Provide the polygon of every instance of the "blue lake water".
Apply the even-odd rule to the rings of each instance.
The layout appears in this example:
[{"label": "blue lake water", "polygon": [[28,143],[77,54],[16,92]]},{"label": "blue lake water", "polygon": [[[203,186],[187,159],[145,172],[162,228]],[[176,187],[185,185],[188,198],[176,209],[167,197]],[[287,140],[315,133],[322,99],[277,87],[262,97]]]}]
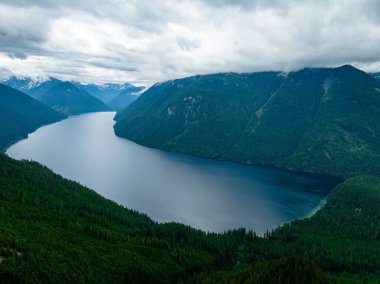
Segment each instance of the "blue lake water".
[{"label": "blue lake water", "polygon": [[63,176],[87,186],[104,196],[124,206],[145,213],[158,222],[177,221],[207,231],[221,232],[230,229],[244,227],[260,234],[284,222],[307,216],[316,208],[329,191],[340,180],[329,176],[307,174],[260,167],[249,167],[233,163],[203,159],[147,148],[116,136],[113,131],[113,118],[115,113],[102,112],[73,116],[63,121],[40,128],[26,139],[18,142],[8,149],[7,154],[15,159],[30,159],[40,162]]}]

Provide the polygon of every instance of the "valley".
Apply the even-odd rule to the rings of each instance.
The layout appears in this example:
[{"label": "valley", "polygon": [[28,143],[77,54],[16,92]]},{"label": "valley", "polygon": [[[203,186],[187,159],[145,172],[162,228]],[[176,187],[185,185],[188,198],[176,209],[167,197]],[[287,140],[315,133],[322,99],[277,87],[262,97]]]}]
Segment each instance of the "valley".
[{"label": "valley", "polygon": [[[0,280],[5,283],[65,282],[92,283],[116,282],[141,283],[277,283],[278,276],[300,283],[378,283],[380,262],[380,181],[377,176],[379,151],[378,137],[379,100],[378,81],[349,65],[333,69],[308,69],[288,74],[273,72],[238,74],[231,73],[192,77],[156,84],[141,95],[129,106],[116,114],[108,111],[66,117],[61,108],[54,109],[14,89],[1,85],[0,115],[4,118],[1,138],[7,155],[0,155],[0,223]],[[115,133],[143,145],[179,153],[170,153],[138,145],[115,135]],[[11,130],[20,128],[20,134],[13,135]],[[36,160],[46,166],[33,161],[15,160],[11,158]]]},{"label": "valley", "polygon": [[74,0],[0,0],[0,284],[269,284],[380,284],[380,0],[275,1],[253,0],[160,0]]}]

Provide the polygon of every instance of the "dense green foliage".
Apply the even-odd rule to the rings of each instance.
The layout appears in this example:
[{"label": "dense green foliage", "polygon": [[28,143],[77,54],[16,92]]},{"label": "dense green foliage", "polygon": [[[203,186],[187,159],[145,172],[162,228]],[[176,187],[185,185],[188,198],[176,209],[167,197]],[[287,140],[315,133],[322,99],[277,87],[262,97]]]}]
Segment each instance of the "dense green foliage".
[{"label": "dense green foliage", "polygon": [[[246,283],[312,283],[340,282],[345,283],[380,283],[380,178],[363,176],[350,179],[333,190],[322,209],[316,213],[313,217],[302,220],[298,220],[280,227],[271,232],[266,234],[265,238],[253,237],[251,241],[246,241],[239,249],[240,263],[254,263],[248,266],[241,265],[232,270],[198,276],[197,280],[203,279],[204,283]],[[327,281],[315,263],[321,268],[330,273]],[[285,271],[292,268],[301,273],[294,275]],[[293,277],[299,278],[298,282]],[[306,277],[303,281],[300,277]],[[264,282],[260,279],[266,279]]]},{"label": "dense green foliage", "polygon": [[41,281],[53,283],[69,282],[110,283],[137,280],[158,283],[174,282],[178,279],[187,275],[213,266],[216,261],[215,255],[210,252],[213,248],[201,249],[207,245],[204,233],[180,225],[170,224],[158,226],[145,216],[123,208],[74,182],[66,180],[34,162],[19,162],[1,155],[0,162],[0,274],[1,284],[7,279],[19,280],[23,282],[34,283]]},{"label": "dense green foliage", "polygon": [[110,108],[103,103],[103,102],[87,93],[86,91],[79,89],[72,84],[68,82],[60,82],[45,90],[37,93],[33,96],[39,101],[61,113],[69,115],[85,113],[89,112],[102,111],[106,111]]},{"label": "dense green foliage", "polygon": [[347,272],[356,273],[364,271],[380,274],[380,178],[362,176],[350,179],[337,187],[329,194],[326,204],[312,218],[294,221],[289,225],[285,225],[268,234],[267,238],[268,244],[271,248],[267,250],[262,244],[252,249],[252,251],[260,251],[260,256],[271,250],[278,256],[300,254],[312,258],[323,268],[332,272]]},{"label": "dense green foliage", "polygon": [[246,164],[267,165],[296,170],[332,174],[347,177],[363,174],[379,174],[380,167],[380,82],[363,72],[350,66],[344,66],[333,69],[307,69],[287,74],[271,72],[247,74],[236,74],[230,73],[191,77],[157,84],[141,95],[139,99],[117,115],[115,129],[116,134],[147,146],[211,158],[235,161]]},{"label": "dense green foliage", "polygon": [[144,215],[124,208],[84,187],[61,177],[35,162],[17,161],[0,155],[0,278],[2,284],[7,281],[32,283],[39,282],[59,283],[63,282],[164,283],[183,281],[213,283],[223,282],[284,283],[281,279],[295,280],[287,283],[326,283],[341,280],[345,283],[360,283],[373,280],[374,284],[380,275],[380,211],[380,178],[360,177],[346,181],[332,192],[323,208],[311,218],[297,221],[279,228],[262,238],[242,229],[219,234],[208,234],[176,223],[157,224]]},{"label": "dense green foliage", "polygon": [[19,91],[4,85],[0,83],[0,152],[4,151],[6,147],[20,139],[27,137],[28,133],[35,131],[40,126],[58,121],[66,117],[43,105],[34,99]]},{"label": "dense green foliage", "polygon": [[[295,284],[299,283],[318,284],[322,284],[334,282],[332,278],[327,276],[314,262],[299,256],[293,256],[295,257],[283,258],[272,261],[262,261],[250,266],[243,266],[231,271],[225,271],[219,272],[206,276],[203,274],[193,278],[188,283],[248,283],[283,284]],[[298,271],[298,273],[294,273],[294,271]]]}]

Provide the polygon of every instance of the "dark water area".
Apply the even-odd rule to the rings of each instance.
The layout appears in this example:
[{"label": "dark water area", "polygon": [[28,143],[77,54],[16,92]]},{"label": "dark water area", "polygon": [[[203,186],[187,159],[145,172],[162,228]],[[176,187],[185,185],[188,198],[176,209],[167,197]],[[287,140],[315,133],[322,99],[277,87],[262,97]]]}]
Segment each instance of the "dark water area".
[{"label": "dark water area", "polygon": [[29,159],[37,161],[63,176],[87,186],[105,197],[134,210],[145,213],[158,222],[176,221],[207,231],[220,232],[230,229],[244,227],[260,234],[285,222],[306,216],[318,207],[327,194],[341,179],[332,176],[308,174],[261,167],[250,167],[228,162],[210,160],[156,150],[138,145],[133,142],[117,137],[113,131],[113,118],[116,113],[101,112],[74,116],[63,121],[43,127],[12,146],[6,151],[9,156],[18,159]]}]

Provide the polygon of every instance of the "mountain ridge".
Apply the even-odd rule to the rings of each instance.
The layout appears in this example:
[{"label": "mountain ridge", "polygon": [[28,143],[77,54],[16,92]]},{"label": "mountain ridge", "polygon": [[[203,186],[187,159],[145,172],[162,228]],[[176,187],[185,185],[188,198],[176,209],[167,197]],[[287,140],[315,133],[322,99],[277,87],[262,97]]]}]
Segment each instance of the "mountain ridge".
[{"label": "mountain ridge", "polygon": [[104,103],[108,103],[120,95],[128,93],[136,93],[142,90],[145,87],[137,87],[130,83],[117,83],[95,84],[87,84],[76,81],[64,81],[53,77],[43,78],[19,77],[13,75],[5,79],[1,80],[1,83],[11,87],[19,90],[33,97],[43,92],[44,92],[58,84],[66,82],[70,83],[79,89],[84,91],[94,97],[100,100]]},{"label": "mountain ridge", "polygon": [[133,85],[130,83],[119,83],[121,84],[113,83],[108,83],[100,85],[94,84],[85,84],[77,82],[70,82],[72,83],[77,87],[86,91],[103,102],[109,104],[114,99],[121,94],[126,91],[134,92],[135,88],[139,89],[142,87],[137,87]]},{"label": "mountain ridge", "polygon": [[364,72],[349,65],[344,65],[337,68],[308,68],[285,74],[280,72],[236,73],[222,73],[184,78],[156,84],[141,95],[139,99],[116,115],[115,134],[146,146],[209,158],[233,161],[248,164],[271,166],[290,169],[332,174],[346,177],[364,173],[375,173],[380,171],[380,147],[379,143],[380,129],[376,122],[380,120],[380,83]]},{"label": "mountain ridge", "polygon": [[68,115],[72,115],[90,112],[99,111],[110,111],[109,107],[102,102],[85,91],[79,89],[69,82],[61,82],[43,91],[36,94],[35,98],[45,104],[59,112]]}]

